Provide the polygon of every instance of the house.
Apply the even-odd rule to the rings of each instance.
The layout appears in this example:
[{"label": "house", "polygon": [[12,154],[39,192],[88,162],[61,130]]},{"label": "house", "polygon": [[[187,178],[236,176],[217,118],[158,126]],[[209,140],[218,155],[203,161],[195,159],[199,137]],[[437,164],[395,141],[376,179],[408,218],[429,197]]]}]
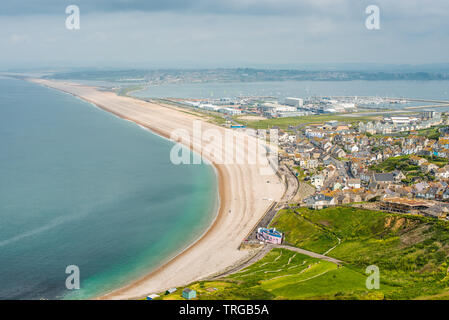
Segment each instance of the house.
[{"label": "house", "polygon": [[316,194],[318,195],[311,196],[305,199],[304,201],[309,208],[316,209],[322,209],[325,207],[336,204],[335,203],[335,198],[321,194]]},{"label": "house", "polygon": [[411,158],[409,159],[412,164],[420,166],[427,162],[427,160],[423,158],[416,156],[413,155],[409,157]]},{"label": "house", "polygon": [[416,198],[425,198],[427,197],[427,193],[430,188],[424,188],[426,189],[417,190],[416,194]]},{"label": "house", "polygon": [[337,197],[337,204],[349,204],[351,202],[351,198],[350,195],[346,194],[342,194]]},{"label": "house", "polygon": [[392,172],[394,177],[395,182],[400,182],[405,179],[406,179],[406,177],[401,171],[397,170],[396,170]]},{"label": "house", "polygon": [[373,176],[373,181],[379,183],[394,183],[395,181],[394,174],[392,173],[374,173]]},{"label": "house", "polygon": [[352,188],[357,189],[361,188],[361,180],[359,179],[349,179],[347,183],[348,185],[348,187]]},{"label": "house", "polygon": [[339,148],[332,154],[338,158],[344,158],[346,155],[346,153],[340,148]]},{"label": "house", "polygon": [[333,177],[337,174],[337,170],[335,166],[331,164],[332,165],[327,166],[326,168],[322,170],[321,174],[325,176],[325,179],[328,179]]},{"label": "house", "polygon": [[432,200],[436,198],[436,193],[437,195],[438,188],[434,187],[430,187],[427,191],[425,195],[425,198],[428,199],[432,199]]},{"label": "house", "polygon": [[436,205],[424,210],[422,210],[422,214],[425,216],[441,219],[446,219],[449,211],[447,207],[446,206]]},{"label": "house", "polygon": [[317,188],[319,188],[323,187],[324,183],[324,176],[320,174],[318,174],[311,177],[311,184]]},{"label": "house", "polygon": [[171,288],[167,290],[166,289],[165,295],[167,295],[173,293],[177,291],[177,288]]},{"label": "house", "polygon": [[418,193],[419,192],[420,192],[428,188],[429,186],[429,184],[425,182],[420,182],[416,184],[415,183],[414,187]]},{"label": "house", "polygon": [[257,233],[257,239],[266,243],[277,244],[281,244],[283,239],[283,234],[274,228],[258,228]]},{"label": "house", "polygon": [[326,155],[322,160],[324,165],[326,165],[326,166],[332,163],[332,160],[330,155]]},{"label": "house", "polygon": [[359,151],[359,147],[358,146],[354,144],[355,145],[351,145],[346,149],[350,151],[350,153],[354,153],[358,151]]},{"label": "house", "polygon": [[337,190],[341,189],[343,185],[339,182],[337,180],[332,187],[333,190]]},{"label": "house", "polygon": [[189,300],[192,299],[196,298],[196,292],[197,291],[187,288],[185,289],[184,289],[182,293],[182,297]]},{"label": "house", "polygon": [[373,174],[367,171],[362,171],[359,176],[360,176],[361,181],[366,182],[368,183],[371,179],[372,175]]},{"label": "house", "polygon": [[436,165],[431,163],[424,163],[421,167],[425,173],[428,173],[432,171],[436,171],[440,168]]},{"label": "house", "polygon": [[444,167],[436,170],[435,177],[438,179],[445,179],[449,178],[449,168],[447,165]]}]

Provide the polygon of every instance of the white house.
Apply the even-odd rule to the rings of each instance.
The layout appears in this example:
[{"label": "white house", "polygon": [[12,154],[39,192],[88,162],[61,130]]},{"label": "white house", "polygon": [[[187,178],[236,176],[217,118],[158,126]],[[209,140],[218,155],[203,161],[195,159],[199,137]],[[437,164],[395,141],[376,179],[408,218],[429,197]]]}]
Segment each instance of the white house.
[{"label": "white house", "polygon": [[317,188],[319,188],[323,187],[324,183],[324,179],[323,175],[319,174],[318,174],[311,177],[311,181],[312,185],[313,185]]}]

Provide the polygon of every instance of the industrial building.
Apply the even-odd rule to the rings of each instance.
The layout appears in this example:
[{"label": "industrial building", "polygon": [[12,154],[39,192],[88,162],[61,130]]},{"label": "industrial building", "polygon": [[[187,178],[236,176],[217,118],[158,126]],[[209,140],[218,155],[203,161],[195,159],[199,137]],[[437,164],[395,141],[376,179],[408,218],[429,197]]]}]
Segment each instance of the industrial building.
[{"label": "industrial building", "polygon": [[285,105],[292,106],[298,108],[302,107],[304,103],[303,99],[299,98],[287,97],[284,102]]}]

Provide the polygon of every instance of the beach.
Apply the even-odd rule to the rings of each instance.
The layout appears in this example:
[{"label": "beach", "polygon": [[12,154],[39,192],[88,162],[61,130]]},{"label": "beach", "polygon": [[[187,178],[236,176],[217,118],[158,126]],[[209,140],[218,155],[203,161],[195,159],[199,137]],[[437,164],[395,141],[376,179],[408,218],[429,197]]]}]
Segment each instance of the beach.
[{"label": "beach", "polygon": [[[240,244],[274,201],[280,200],[284,192],[284,185],[275,173],[261,175],[262,165],[245,163],[217,163],[211,155],[202,153],[204,157],[214,165],[218,177],[220,202],[217,215],[212,225],[196,242],[158,269],[149,271],[148,275],[124,287],[98,298],[103,299],[132,299],[141,298],[149,294],[163,291],[169,288],[182,286],[194,281],[210,277],[245,259],[251,253],[244,250],[238,250]],[[174,131],[184,130],[193,138],[192,149],[201,153],[200,145],[205,141],[195,141],[194,122],[201,121],[202,131],[214,130],[224,136],[227,129],[204,121],[204,119],[181,110],[124,96],[118,96],[114,93],[100,90],[93,87],[67,82],[38,79],[28,79],[36,83],[74,95],[122,118],[136,123],[168,139]],[[222,151],[223,156],[235,154],[235,150],[214,140],[208,146]],[[249,152],[247,144],[237,141],[236,145],[245,154]],[[170,157],[168,154],[160,157]]]}]

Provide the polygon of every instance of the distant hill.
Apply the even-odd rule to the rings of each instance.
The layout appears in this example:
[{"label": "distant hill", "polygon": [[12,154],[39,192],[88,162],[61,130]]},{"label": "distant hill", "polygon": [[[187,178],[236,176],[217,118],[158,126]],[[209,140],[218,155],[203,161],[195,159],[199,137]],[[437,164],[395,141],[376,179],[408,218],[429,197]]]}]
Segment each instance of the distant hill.
[{"label": "distant hill", "polygon": [[116,70],[92,70],[55,72],[45,76],[46,78],[65,79],[100,80],[118,82],[126,81],[163,83],[170,82],[182,83],[203,82],[248,82],[271,81],[344,81],[359,80],[372,81],[389,80],[393,81],[398,80],[449,80],[449,70],[444,72],[440,71],[413,71],[413,69],[408,69],[401,71],[390,71],[386,70],[374,71],[325,70],[273,69],[237,68],[233,69],[170,69],[148,70],[144,69]]}]

